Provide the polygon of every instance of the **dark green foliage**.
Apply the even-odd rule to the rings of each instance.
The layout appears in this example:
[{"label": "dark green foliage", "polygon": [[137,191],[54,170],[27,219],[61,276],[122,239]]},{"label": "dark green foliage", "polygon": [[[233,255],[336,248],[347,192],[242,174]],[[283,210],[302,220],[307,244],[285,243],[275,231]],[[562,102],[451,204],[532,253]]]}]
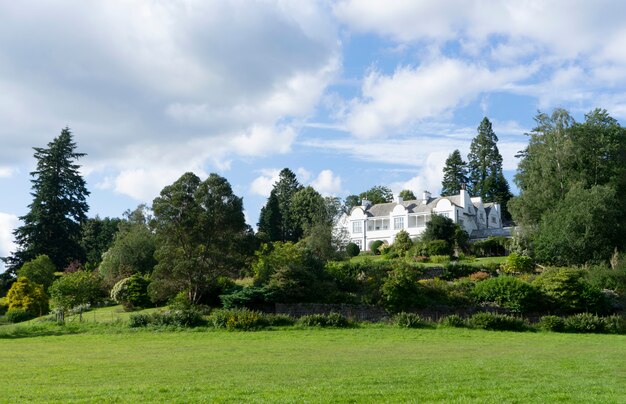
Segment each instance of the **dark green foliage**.
[{"label": "dark green foliage", "polygon": [[338,313],[332,312],[328,314],[318,314],[306,315],[299,318],[296,323],[301,326],[308,327],[326,327],[343,328],[351,326],[351,322],[347,318],[342,315]]},{"label": "dark green foliage", "polygon": [[443,240],[449,243],[453,242],[455,237],[456,224],[449,218],[441,215],[433,214],[430,221],[426,223],[426,227],[420,239],[422,241],[426,242],[436,240]]},{"label": "dark green foliage", "polygon": [[477,267],[468,264],[464,264],[455,262],[450,262],[444,266],[444,269],[440,277],[445,280],[451,280],[467,276],[477,271]]},{"label": "dark green foliage", "polygon": [[403,201],[415,200],[417,199],[415,195],[411,190],[405,190],[407,189],[400,191],[399,196],[399,197],[403,199]]},{"label": "dark green foliage", "polygon": [[192,173],[186,173],[171,185],[165,187],[153,202],[154,218],[152,222],[157,235],[157,249],[155,255],[159,261],[153,274],[153,282],[150,291],[158,295],[160,289],[176,293],[185,290],[192,302],[198,303],[215,283],[216,279],[221,276],[237,276],[245,263],[246,250],[242,247],[250,235],[249,228],[245,223],[242,199],[233,194],[231,186],[226,179],[216,174],[210,174],[206,180],[202,181]]},{"label": "dark green foliage", "polygon": [[487,312],[479,312],[470,317],[467,322],[470,327],[473,328],[488,330],[507,331],[524,331],[528,329],[528,327],[522,319],[514,317],[513,316]]},{"label": "dark green foliage", "polygon": [[9,307],[7,299],[4,297],[2,298],[0,298],[0,316],[4,315],[8,310]]},{"label": "dark green foliage", "polygon": [[620,237],[625,233],[618,219],[622,213],[615,189],[610,186],[593,186],[587,190],[575,184],[565,195],[563,199],[555,204],[553,209],[543,214],[539,229],[534,239],[535,255],[539,261],[554,265],[576,265],[588,262],[607,262],[617,245],[621,245]]},{"label": "dark green foliage", "polygon": [[486,116],[482,121],[477,129],[477,135],[472,141],[468,158],[468,162],[470,190],[471,195],[482,197],[484,202],[495,202],[499,203],[502,209],[502,219],[507,221],[510,217],[507,207],[508,202],[512,195],[502,170],[502,157],[497,146],[498,138],[492,128],[492,124]]},{"label": "dark green foliage", "polygon": [[477,283],[473,291],[475,298],[478,302],[495,302],[500,306],[515,312],[526,312],[537,307],[539,296],[537,289],[530,284],[512,276],[499,276],[501,277],[491,278]]},{"label": "dark green foliage", "polygon": [[244,307],[251,309],[255,309],[263,307],[269,303],[274,301],[274,298],[270,290],[264,287],[249,286],[251,287],[245,287],[230,294],[220,295],[220,299],[224,308],[228,309]]},{"label": "dark green foliage", "polygon": [[394,325],[404,328],[422,328],[428,325],[426,321],[419,315],[415,313],[401,312],[393,316],[391,320]]},{"label": "dark green foliage", "polygon": [[502,266],[503,271],[509,273],[533,273],[535,270],[535,265],[533,259],[530,257],[522,255],[512,252],[507,258],[506,262]]},{"label": "dark green foliage", "polygon": [[377,185],[366,191],[359,194],[359,198],[362,200],[365,199],[371,202],[371,204],[375,204],[388,203],[393,201],[393,195],[392,191],[388,187],[384,186]]},{"label": "dark green foliage", "polygon": [[564,329],[566,332],[581,333],[605,333],[606,330],[604,318],[598,316],[590,313],[579,313],[565,318],[564,323]]},{"label": "dark green foliage", "polygon": [[25,263],[17,272],[17,277],[26,277],[33,283],[42,285],[45,292],[53,282],[55,278],[55,273],[57,269],[51,259],[46,255],[41,255],[36,258]]},{"label": "dark green foliage", "polygon": [[459,150],[455,150],[447,157],[443,171],[444,175],[443,175],[441,195],[444,196],[458,195],[463,186],[468,184],[468,172],[467,163],[463,161]]},{"label": "dark green foliage", "polygon": [[344,206],[344,211],[349,214],[353,208],[360,205],[360,199],[358,195],[350,195],[345,199]]},{"label": "dark green foliage", "polygon": [[511,210],[514,214],[516,222],[524,227],[529,239],[537,245],[537,259],[556,264],[584,263],[588,261],[608,261],[615,247],[623,251],[626,241],[626,217],[621,214],[626,206],[626,130],[604,110],[596,109],[585,116],[585,123],[576,123],[566,110],[555,109],[551,115],[540,113],[535,119],[538,125],[530,134],[529,144],[522,154],[515,180],[522,193],[511,201]]},{"label": "dark green foliage", "polygon": [[289,168],[285,168],[280,172],[278,181],[275,183],[267,202],[261,211],[258,225],[259,231],[265,234],[269,241],[280,241],[284,242],[288,241],[297,242],[302,236],[302,222],[293,210],[292,204],[294,195],[303,188],[297,179],[295,174]]},{"label": "dark green foliage", "polygon": [[565,322],[563,318],[558,316],[552,315],[541,316],[539,323],[538,321],[537,327],[541,330],[545,331],[558,332],[563,332],[565,328]]},{"label": "dark green foliage", "polygon": [[380,255],[381,253],[380,248],[384,243],[383,241],[379,240],[374,240],[370,245],[370,251],[372,252],[376,255]]},{"label": "dark green foliage", "polygon": [[148,293],[148,287],[150,283],[150,280],[139,274],[135,274],[118,282],[113,288],[111,292],[111,296],[114,300],[122,305],[126,311],[130,311],[138,309],[150,307],[151,303]]},{"label": "dark green foliage", "polygon": [[404,256],[410,250],[413,245],[413,243],[409,235],[405,230],[400,230],[396,235],[392,247],[392,251],[396,253],[400,256]]},{"label": "dark green foliage", "polygon": [[14,270],[20,267],[26,262],[32,260],[41,255],[47,255],[57,268],[64,268],[73,260],[84,261],[84,251],[80,244],[81,234],[81,224],[85,221],[88,208],[86,198],[89,194],[86,184],[79,171],[80,166],[74,162],[86,154],[74,152],[76,145],[73,141],[69,128],[64,128],[59,136],[49,143],[47,148],[34,147],[34,156],[37,161],[36,171],[31,172],[33,201],[29,206],[29,213],[19,218],[24,224],[14,231],[15,241],[18,247],[17,251],[8,260],[9,267]]},{"label": "dark green foliage", "polygon": [[108,251],[118,230],[118,227],[122,219],[105,217],[103,220],[97,216],[94,218],[87,219],[81,226],[81,239],[80,243],[85,252],[86,262],[90,264],[94,267],[98,267],[102,259],[103,254]]},{"label": "dark green foliage", "polygon": [[260,212],[258,225],[258,232],[263,235],[266,240],[265,241],[282,241],[282,217],[277,196],[275,191],[272,191],[267,201],[265,206],[263,206]]},{"label": "dark green foliage", "polygon": [[614,291],[620,295],[626,297],[626,265],[621,265],[614,269],[603,266],[593,266],[587,269],[585,276],[591,285],[599,289],[608,289]]},{"label": "dark green foliage", "polygon": [[140,313],[132,314],[129,319],[129,327],[144,327],[148,326],[165,327],[174,327],[185,328],[202,326],[206,324],[201,312],[193,306],[185,309],[174,309],[162,312],[153,313],[149,315]]},{"label": "dark green foliage", "polygon": [[429,256],[448,256],[452,253],[452,249],[450,243],[445,240],[431,240],[425,243],[425,253]]},{"label": "dark green foliage", "polygon": [[293,220],[296,227],[296,232],[300,235],[304,235],[309,229],[315,225],[324,223],[331,224],[331,220],[328,215],[324,198],[311,186],[300,189],[292,195],[290,204],[291,214]]},{"label": "dark green foliage", "polygon": [[5,318],[7,322],[12,323],[17,323],[29,320],[34,317],[32,313],[23,309],[19,308],[9,309],[6,313]]},{"label": "dark green foliage", "polygon": [[401,268],[389,272],[380,289],[382,300],[382,304],[384,308],[393,313],[399,312],[422,307],[426,304],[423,288],[418,282],[419,272],[410,268]]},{"label": "dark green foliage", "polygon": [[604,322],[604,328],[607,333],[616,334],[626,334],[626,318],[623,314],[621,315],[614,315],[608,316],[603,318]]},{"label": "dark green foliage", "polygon": [[466,323],[464,319],[460,316],[456,314],[452,314],[441,318],[440,322],[439,322],[441,326],[448,327],[453,327],[458,328],[465,327]]},{"label": "dark green foliage", "polygon": [[548,298],[551,303],[553,308],[566,312],[575,312],[586,311],[600,313],[607,312],[610,308],[604,296],[599,288],[595,287],[585,279],[585,271],[573,268],[549,268],[533,281],[533,285],[539,289]]},{"label": "dark green foliage", "polygon": [[490,237],[485,240],[477,241],[470,244],[470,249],[472,253],[478,257],[504,256],[509,243],[507,238],[503,237]]},{"label": "dark green foliage", "polygon": [[149,218],[145,205],[140,205],[133,211],[125,211],[125,220],[119,224],[119,231],[115,236],[110,248],[104,253],[99,269],[105,285],[111,287],[120,280],[134,274],[151,275],[157,262],[154,256],[156,249],[156,238],[153,232],[148,227]]},{"label": "dark green foliage", "polygon": [[346,245],[346,252],[349,257],[354,257],[359,255],[360,253],[360,249],[357,244],[351,242]]}]

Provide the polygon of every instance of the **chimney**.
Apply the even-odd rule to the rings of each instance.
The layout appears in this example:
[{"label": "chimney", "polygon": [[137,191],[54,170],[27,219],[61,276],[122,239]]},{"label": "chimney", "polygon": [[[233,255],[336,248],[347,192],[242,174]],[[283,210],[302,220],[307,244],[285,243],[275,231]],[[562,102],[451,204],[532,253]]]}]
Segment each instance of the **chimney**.
[{"label": "chimney", "polygon": [[361,202],[361,204],[364,210],[365,210],[371,206],[371,202],[365,198],[363,198]]},{"label": "chimney", "polygon": [[403,202],[403,198],[401,196],[397,196],[396,201],[397,204],[402,204]]},{"label": "chimney", "polygon": [[427,204],[429,202],[431,195],[431,193],[430,192],[425,190],[424,192],[423,190],[423,196],[422,200],[423,204]]},{"label": "chimney", "polygon": [[465,184],[461,184],[460,195],[460,202],[464,209],[465,208],[471,203],[468,193],[467,193]]}]

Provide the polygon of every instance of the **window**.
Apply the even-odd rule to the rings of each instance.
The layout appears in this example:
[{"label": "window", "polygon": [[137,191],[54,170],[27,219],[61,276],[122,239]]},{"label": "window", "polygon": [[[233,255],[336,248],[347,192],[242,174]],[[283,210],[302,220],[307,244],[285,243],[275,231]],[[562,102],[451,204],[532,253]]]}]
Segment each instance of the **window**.
[{"label": "window", "polygon": [[388,230],[389,226],[389,219],[369,219],[367,223],[367,230],[369,231],[384,230]]},{"label": "window", "polygon": [[480,216],[480,220],[483,221],[485,220],[484,216],[485,215],[481,212],[479,216]]},{"label": "window", "polygon": [[362,240],[360,239],[353,239],[352,242],[356,244],[359,248],[361,251],[362,249]]},{"label": "window", "polygon": [[353,222],[352,223],[352,233],[361,233],[363,232],[362,223],[361,221],[355,221]]},{"label": "window", "polygon": [[411,228],[420,228],[425,226],[426,222],[426,215],[412,215],[408,217],[408,227]]},{"label": "window", "polygon": [[492,216],[491,219],[492,223],[496,224],[497,222],[496,217]]},{"label": "window", "polygon": [[404,217],[395,217],[394,220],[394,230],[404,229]]}]

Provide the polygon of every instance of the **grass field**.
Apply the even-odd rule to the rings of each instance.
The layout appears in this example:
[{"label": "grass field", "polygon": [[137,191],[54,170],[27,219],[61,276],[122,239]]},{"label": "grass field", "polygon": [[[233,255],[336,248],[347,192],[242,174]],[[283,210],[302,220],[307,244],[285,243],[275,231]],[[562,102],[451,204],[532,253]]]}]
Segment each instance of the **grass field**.
[{"label": "grass field", "polygon": [[548,402],[563,401],[602,402],[626,402],[626,337],[615,335],[492,332],[463,329],[401,329],[386,325],[374,325],[348,329],[284,329],[257,332],[132,330],[121,326],[100,326],[110,331],[96,330],[86,334],[0,339],[0,360],[4,367],[0,379],[0,402],[46,401],[63,402],[89,401],[146,402],[246,402],[250,401],[285,402],[394,402],[400,401],[477,402]]}]

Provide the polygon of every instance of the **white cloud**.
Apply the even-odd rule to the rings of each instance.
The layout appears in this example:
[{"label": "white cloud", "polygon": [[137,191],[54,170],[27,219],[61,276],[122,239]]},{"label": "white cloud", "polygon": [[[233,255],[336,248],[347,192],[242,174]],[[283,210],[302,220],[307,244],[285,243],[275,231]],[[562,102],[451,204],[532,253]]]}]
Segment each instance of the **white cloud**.
[{"label": "white cloud", "polygon": [[[16,247],[13,241],[14,239],[12,232],[19,225],[19,220],[17,216],[10,214],[0,212],[0,257],[5,257],[15,250]],[[0,268],[2,267],[2,263],[0,263]]]},{"label": "white cloud", "polygon": [[262,176],[259,176],[253,180],[250,186],[250,193],[266,197],[270,197],[269,196],[272,190],[274,184],[279,180],[280,169],[265,169],[261,171]]},{"label": "white cloud", "polygon": [[250,130],[233,138],[231,142],[231,147],[235,150],[237,154],[245,156],[261,156],[274,153],[285,153],[289,152],[296,135],[295,129],[290,126],[277,128],[257,126],[253,126]]},{"label": "white cloud", "polygon": [[392,183],[390,187],[396,196],[401,191],[405,189],[413,191],[417,198],[421,198],[423,191],[429,191],[434,195],[438,194],[441,188],[441,183],[443,176],[443,168],[449,153],[444,151],[436,151],[428,154],[424,163],[419,171],[419,174],[406,181]]},{"label": "white cloud", "polygon": [[307,183],[311,177],[311,172],[306,169],[302,167],[297,167],[296,172],[297,177],[301,183]]},{"label": "white cloud", "polygon": [[376,71],[371,71],[364,80],[361,98],[354,101],[347,118],[347,126],[357,137],[368,138],[406,130],[407,126],[424,119],[435,119],[457,107],[475,99],[483,92],[501,90],[512,86],[514,82],[528,76],[533,69],[529,67],[498,70],[490,70],[484,67],[451,59],[438,59],[415,68],[407,67],[400,67],[390,76],[384,75]]},{"label": "white cloud", "polygon": [[332,195],[336,195],[342,192],[341,180],[340,176],[335,175],[332,170],[327,169],[320,172],[316,178],[311,182],[311,186],[323,195],[328,196]]},{"label": "white cloud", "polygon": [[7,178],[12,176],[16,171],[17,170],[11,167],[6,167],[0,166],[0,178]]}]

